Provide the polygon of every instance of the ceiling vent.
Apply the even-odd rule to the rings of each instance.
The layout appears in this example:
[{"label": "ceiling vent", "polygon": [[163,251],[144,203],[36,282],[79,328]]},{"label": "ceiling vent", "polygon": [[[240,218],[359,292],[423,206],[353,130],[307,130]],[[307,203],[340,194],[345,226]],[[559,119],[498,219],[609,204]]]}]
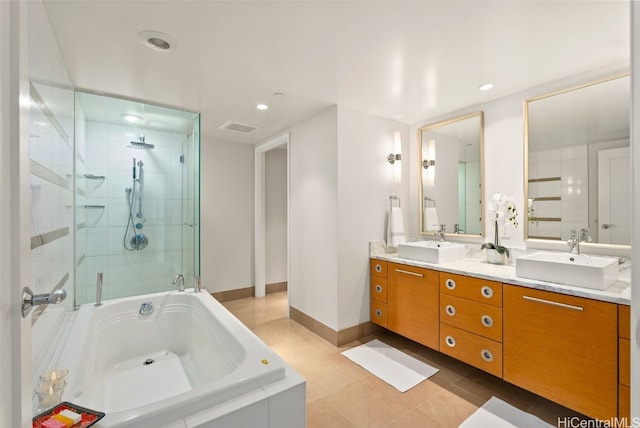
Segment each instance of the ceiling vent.
[{"label": "ceiling vent", "polygon": [[224,130],[228,130],[240,132],[247,134],[249,134],[259,129],[257,126],[232,121],[228,121],[222,125],[219,129]]}]

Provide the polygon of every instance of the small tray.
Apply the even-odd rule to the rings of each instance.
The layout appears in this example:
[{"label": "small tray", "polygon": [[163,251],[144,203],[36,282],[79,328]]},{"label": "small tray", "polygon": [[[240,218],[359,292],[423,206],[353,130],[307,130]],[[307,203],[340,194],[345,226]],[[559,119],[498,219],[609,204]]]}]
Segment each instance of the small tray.
[{"label": "small tray", "polygon": [[41,428],[41,424],[53,416],[67,409],[72,411],[81,415],[82,418],[80,422],[73,426],[73,428],[86,428],[91,426],[105,416],[105,413],[92,410],[67,402],[62,402],[54,407],[36,416],[32,420],[32,428]]}]

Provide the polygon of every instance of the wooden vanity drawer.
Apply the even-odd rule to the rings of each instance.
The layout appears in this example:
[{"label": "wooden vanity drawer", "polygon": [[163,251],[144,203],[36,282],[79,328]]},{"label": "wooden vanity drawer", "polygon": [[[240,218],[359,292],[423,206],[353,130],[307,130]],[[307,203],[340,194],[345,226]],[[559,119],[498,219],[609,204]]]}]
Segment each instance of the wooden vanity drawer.
[{"label": "wooden vanity drawer", "polygon": [[387,279],[375,276],[372,276],[370,280],[370,298],[387,304]]},{"label": "wooden vanity drawer", "polygon": [[370,305],[370,318],[372,322],[386,328],[387,326],[387,304],[375,300],[371,300]]},{"label": "wooden vanity drawer", "polygon": [[387,262],[382,260],[370,259],[370,271],[372,278],[374,275],[383,278],[387,278]]},{"label": "wooden vanity drawer", "polygon": [[477,278],[468,277],[466,276],[442,272],[440,276],[440,293],[469,299],[477,302],[490,304],[496,306],[502,306],[502,284],[498,282]]},{"label": "wooden vanity drawer", "polygon": [[450,295],[442,294],[440,297],[440,322],[468,331],[502,343],[502,308],[484,303],[480,303],[466,299]]},{"label": "wooden vanity drawer", "polygon": [[460,329],[441,323],[440,326],[440,352],[448,355],[494,375],[502,378],[502,344],[494,341]]}]

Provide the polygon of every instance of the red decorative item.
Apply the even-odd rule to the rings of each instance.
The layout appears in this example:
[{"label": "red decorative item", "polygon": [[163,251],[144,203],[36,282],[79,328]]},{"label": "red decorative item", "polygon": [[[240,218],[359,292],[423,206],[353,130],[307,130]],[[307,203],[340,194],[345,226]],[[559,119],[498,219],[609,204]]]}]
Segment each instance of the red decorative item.
[{"label": "red decorative item", "polygon": [[42,424],[53,416],[67,409],[72,411],[81,415],[82,419],[79,423],[75,424],[72,428],[86,428],[92,426],[99,420],[105,416],[105,413],[92,410],[72,404],[68,402],[63,402],[50,409],[45,412],[40,414],[32,419],[32,428],[46,428],[46,425]]}]

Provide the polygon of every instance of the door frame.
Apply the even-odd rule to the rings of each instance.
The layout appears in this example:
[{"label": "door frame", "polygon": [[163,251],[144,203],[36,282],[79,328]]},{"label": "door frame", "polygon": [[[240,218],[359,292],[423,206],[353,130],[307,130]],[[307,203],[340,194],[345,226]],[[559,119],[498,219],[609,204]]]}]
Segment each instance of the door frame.
[{"label": "door frame", "polygon": [[290,276],[290,232],[289,228],[290,208],[290,194],[289,190],[290,160],[289,149],[290,133],[288,132],[269,139],[256,145],[255,150],[254,175],[254,207],[255,211],[254,222],[254,271],[255,275],[254,282],[255,297],[264,297],[266,294],[266,231],[265,227],[266,213],[266,175],[265,156],[268,151],[285,146],[287,150],[287,265],[287,281]]},{"label": "door frame", "polygon": [[31,357],[31,317],[22,317],[20,303],[22,299],[22,287],[30,284],[30,189],[29,118],[28,43],[27,32],[29,2],[0,2],[0,193],[5,200],[0,206],[0,226],[2,238],[0,244],[0,350],[0,426],[27,428],[31,426],[32,414],[31,380],[32,376]]}]

